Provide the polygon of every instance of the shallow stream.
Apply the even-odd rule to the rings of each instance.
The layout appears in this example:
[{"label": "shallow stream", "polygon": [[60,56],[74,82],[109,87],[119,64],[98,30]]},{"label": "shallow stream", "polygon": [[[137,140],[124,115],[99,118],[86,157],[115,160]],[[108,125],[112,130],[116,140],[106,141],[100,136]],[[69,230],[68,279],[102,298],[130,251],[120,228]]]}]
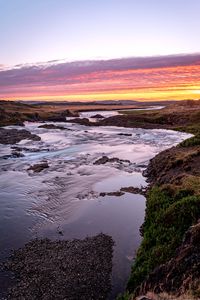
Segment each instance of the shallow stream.
[{"label": "shallow stream", "polygon": [[[100,192],[112,192],[119,191],[121,187],[145,187],[147,184],[142,172],[146,167],[150,159],[163,150],[177,144],[188,137],[188,134],[166,130],[150,130],[113,127],[88,127],[71,123],[53,124],[65,127],[68,130],[38,128],[39,123],[26,123],[24,128],[41,137],[41,141],[23,140],[17,146],[22,148],[23,157],[15,158],[4,157],[12,152],[11,145],[0,145],[0,261],[9,256],[11,249],[21,247],[26,242],[35,237],[49,237],[53,239],[65,239],[82,238],[102,232],[112,236],[115,243],[114,251],[112,280],[113,288],[110,299],[115,299],[116,295],[124,290],[136,251],[141,241],[139,230],[144,218],[145,210],[145,197],[137,194],[126,193],[121,196],[100,196]],[[50,167],[38,173],[28,170],[29,166],[46,161]],[[8,277],[3,273],[0,277],[0,299],[9,283]],[[93,163],[103,156],[120,160],[99,165]]]}]

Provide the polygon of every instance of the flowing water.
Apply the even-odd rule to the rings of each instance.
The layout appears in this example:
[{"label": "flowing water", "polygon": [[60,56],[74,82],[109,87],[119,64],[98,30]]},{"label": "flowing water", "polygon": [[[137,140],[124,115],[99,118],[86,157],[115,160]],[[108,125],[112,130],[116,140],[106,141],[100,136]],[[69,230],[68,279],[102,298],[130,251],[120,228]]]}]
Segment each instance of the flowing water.
[{"label": "flowing water", "polygon": [[[24,128],[41,137],[41,141],[23,140],[17,146],[22,147],[24,156],[18,158],[8,157],[12,150],[10,145],[0,145],[0,261],[4,260],[10,253],[11,249],[21,247],[26,242],[35,237],[48,237],[54,239],[65,239],[82,238],[102,232],[112,236],[115,243],[114,250],[112,284],[113,288],[110,299],[114,299],[116,295],[124,289],[129,275],[132,262],[141,240],[139,229],[143,222],[145,210],[145,196],[126,193],[121,196],[100,196],[100,192],[112,192],[119,191],[121,187],[145,187],[147,183],[142,173],[151,158],[161,151],[175,145],[190,136],[188,134],[166,130],[151,130],[108,127],[88,127],[72,123],[54,124],[67,128],[68,130],[38,128],[39,123],[26,123]],[[29,170],[29,166],[46,161],[50,167],[37,174]],[[10,277],[4,273],[0,278],[0,298],[6,289]],[[111,158],[119,158],[119,161],[109,162],[103,165],[95,165],[94,162],[105,155]]]},{"label": "flowing water", "polygon": [[88,118],[90,122],[94,122],[98,121],[98,118],[94,118],[95,115],[100,115],[104,117],[105,118],[119,115],[125,111],[141,111],[155,110],[159,110],[165,107],[166,106],[151,106],[147,108],[144,107],[143,109],[139,108],[130,109],[122,110],[124,109],[118,110],[110,110],[104,111],[100,110],[96,111],[91,111],[81,112],[80,114],[80,118]]}]

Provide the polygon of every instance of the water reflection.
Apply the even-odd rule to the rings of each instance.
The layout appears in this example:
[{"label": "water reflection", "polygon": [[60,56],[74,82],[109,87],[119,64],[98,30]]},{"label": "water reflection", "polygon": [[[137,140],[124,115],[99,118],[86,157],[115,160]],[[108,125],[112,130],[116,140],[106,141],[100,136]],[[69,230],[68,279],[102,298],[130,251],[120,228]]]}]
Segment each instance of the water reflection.
[{"label": "water reflection", "polygon": [[[126,193],[119,197],[99,197],[99,192],[118,191],[121,187],[130,186],[138,187],[146,185],[145,178],[141,175],[149,160],[159,152],[178,143],[190,135],[164,130],[150,130],[108,127],[87,127],[76,124],[64,123],[59,125],[72,130],[65,130],[38,128],[40,124],[34,123],[26,123],[26,129],[42,137],[40,142],[25,140],[17,145],[22,148],[23,157],[4,159],[4,155],[11,153],[11,146],[0,145],[0,228],[1,232],[0,241],[0,260],[4,259],[9,254],[11,249],[20,247],[27,241],[34,237],[47,236],[53,238],[61,238],[57,231],[63,230],[63,238],[70,239],[102,232],[112,235],[115,242],[113,277],[113,292],[112,297],[124,288],[130,269],[132,258],[140,242],[139,228],[143,221],[145,205],[145,200],[143,196]],[[30,166],[44,161],[48,162],[49,167],[40,173],[35,173],[27,170]],[[95,161],[105,155],[111,158],[115,157],[120,160],[100,165],[94,165]],[[7,279],[1,275],[0,285],[5,286]],[[127,132],[130,136],[119,135]]]}]

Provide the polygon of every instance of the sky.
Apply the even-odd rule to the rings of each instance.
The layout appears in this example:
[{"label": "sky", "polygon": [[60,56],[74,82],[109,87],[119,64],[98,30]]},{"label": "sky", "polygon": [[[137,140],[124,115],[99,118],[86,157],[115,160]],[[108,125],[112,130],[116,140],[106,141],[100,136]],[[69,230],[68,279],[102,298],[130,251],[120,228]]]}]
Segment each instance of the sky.
[{"label": "sky", "polygon": [[82,101],[95,100],[147,100],[196,99],[200,98],[200,41],[199,36],[200,20],[199,16],[200,6],[200,0],[185,1],[181,0],[76,0],[0,0],[0,98],[15,100],[78,100]]}]

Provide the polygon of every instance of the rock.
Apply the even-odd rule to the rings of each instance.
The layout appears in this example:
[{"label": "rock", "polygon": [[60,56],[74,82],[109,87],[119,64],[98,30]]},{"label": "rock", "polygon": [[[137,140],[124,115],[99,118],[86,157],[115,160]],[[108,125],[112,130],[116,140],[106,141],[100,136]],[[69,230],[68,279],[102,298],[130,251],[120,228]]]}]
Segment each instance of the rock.
[{"label": "rock", "polygon": [[124,192],[120,191],[117,191],[113,192],[102,192],[98,195],[102,197],[109,196],[117,196],[118,197],[124,195]]},{"label": "rock", "polygon": [[57,126],[53,124],[46,124],[38,126],[38,128],[52,129],[67,130],[72,130],[67,128],[66,128],[62,126]]},{"label": "rock", "polygon": [[146,168],[148,166],[144,164],[137,164],[137,167],[140,168]]},{"label": "rock", "polygon": [[122,136],[132,136],[132,134],[126,133],[120,133],[117,135]]},{"label": "rock", "polygon": [[46,118],[40,118],[40,121],[44,121],[55,122],[66,122],[66,116],[61,115],[57,114],[57,116],[55,113],[55,115],[44,117]]},{"label": "rock", "polygon": [[105,164],[109,162],[111,163],[115,162],[120,163],[125,163],[123,162],[127,163],[131,163],[130,162],[129,160],[122,160],[118,158],[108,158],[107,156],[103,156],[99,159],[97,160],[92,164],[96,165]]},{"label": "rock", "polygon": [[11,150],[12,149],[19,152],[23,151],[24,148],[16,146],[11,146]]},{"label": "rock", "polygon": [[3,159],[17,158],[24,157],[24,154],[19,151],[12,151],[11,154],[5,155],[1,157],[0,158]]},{"label": "rock", "polygon": [[49,168],[49,166],[47,162],[42,163],[36,164],[34,165],[29,167],[27,170],[30,170],[34,172],[34,173],[38,173],[42,171],[47,168]]},{"label": "rock", "polygon": [[125,192],[131,193],[133,194],[137,194],[146,195],[146,189],[142,188],[135,187],[131,186],[127,187],[122,187],[120,190],[120,191]]},{"label": "rock", "polygon": [[94,162],[94,165],[98,165],[107,163],[109,160],[110,159],[106,156],[103,156],[103,157],[99,159]]},{"label": "rock", "polygon": [[15,158],[24,157],[24,154],[19,151],[20,152],[16,151],[12,151],[12,157]]},{"label": "rock", "polygon": [[90,126],[94,126],[95,123],[94,122],[90,122],[89,119],[85,118],[79,119],[80,118],[75,118],[75,119],[67,121],[68,122],[73,123],[77,123],[81,125]]},{"label": "rock", "polygon": [[23,147],[13,146],[10,148],[19,152],[23,151],[28,152],[38,152],[45,151],[49,151],[49,148],[41,148],[43,149],[39,148],[31,148]]},{"label": "rock", "polygon": [[16,129],[8,129],[0,128],[0,144],[15,144],[21,141],[21,140],[28,139],[35,141],[38,141],[42,139],[38,136],[24,129],[20,130]]},{"label": "rock", "polygon": [[102,115],[98,114],[91,116],[91,118],[95,118],[100,119],[104,118]]}]

